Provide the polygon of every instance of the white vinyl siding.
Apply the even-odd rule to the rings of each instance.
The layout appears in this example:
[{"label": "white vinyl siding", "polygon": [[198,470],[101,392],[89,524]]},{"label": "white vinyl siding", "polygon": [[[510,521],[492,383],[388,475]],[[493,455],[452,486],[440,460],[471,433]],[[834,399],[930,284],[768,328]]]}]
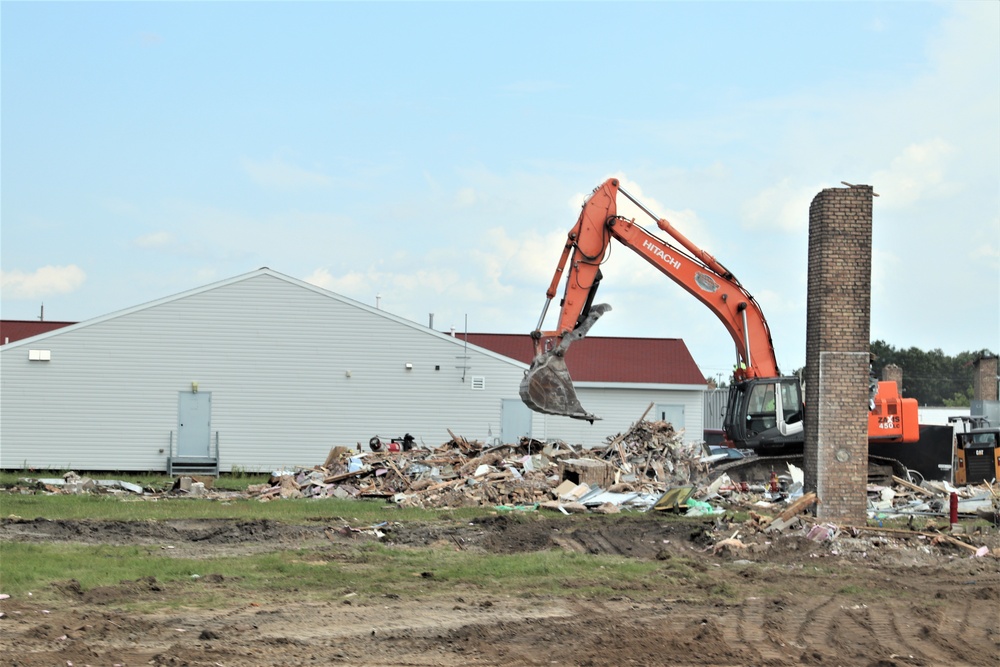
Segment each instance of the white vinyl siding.
[{"label": "white vinyl siding", "polygon": [[647,421],[656,419],[656,404],[684,405],[685,424],[673,424],[676,430],[684,429],[684,441],[690,443],[703,441],[703,388],[628,388],[628,384],[602,387],[577,387],[577,395],[582,406],[589,412],[602,418],[592,424],[586,421],[551,415],[538,415],[533,425],[536,438],[582,444],[588,447],[597,447],[607,444],[608,439],[624,432],[645,413],[651,402],[655,404],[646,416]]},{"label": "white vinyl siding", "polygon": [[[28,347],[15,343],[2,347],[2,407],[0,468],[20,468],[25,466],[103,470],[164,470],[171,431],[177,432],[178,391],[189,391],[193,382],[212,395],[211,431],[219,434],[222,471],[237,466],[248,469],[321,464],[332,446],[366,444],[372,436],[397,437],[410,432],[418,441],[434,448],[450,439],[448,430],[473,440],[499,433],[501,399],[514,398],[525,366],[454,338],[323,291],[267,272],[46,334],[43,345],[31,344],[52,351],[52,360],[43,364],[28,361]],[[471,390],[471,373],[486,379],[482,390]]]},{"label": "white vinyl siding", "polygon": [[[454,434],[495,445],[501,433],[503,400],[516,400],[525,365],[464,341],[263,268],[255,272],[0,347],[0,468],[72,469],[101,471],[165,470],[171,436],[177,434],[179,392],[191,391],[192,383],[212,396],[210,432],[220,440],[220,470],[267,471],[282,467],[319,465],[333,446],[365,446],[375,434],[386,439],[411,433],[419,446],[438,447]],[[684,403],[688,439],[701,438],[702,390],[621,385],[579,388],[582,405],[605,419],[594,424],[533,413],[532,437],[596,446],[638,420],[649,403]],[[29,360],[30,350],[47,350],[50,361]]]}]

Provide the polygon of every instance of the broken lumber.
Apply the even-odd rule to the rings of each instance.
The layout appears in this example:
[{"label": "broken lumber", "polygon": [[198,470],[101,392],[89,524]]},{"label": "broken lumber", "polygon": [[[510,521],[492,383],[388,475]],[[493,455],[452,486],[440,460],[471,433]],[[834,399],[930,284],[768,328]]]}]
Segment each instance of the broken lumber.
[{"label": "broken lumber", "polygon": [[785,509],[782,513],[778,515],[777,519],[787,523],[795,516],[810,506],[819,502],[815,493],[811,492],[800,497]]},{"label": "broken lumber", "polygon": [[892,480],[896,483],[906,488],[919,493],[925,496],[932,497],[939,495],[922,487],[907,481],[897,476],[893,475]]}]

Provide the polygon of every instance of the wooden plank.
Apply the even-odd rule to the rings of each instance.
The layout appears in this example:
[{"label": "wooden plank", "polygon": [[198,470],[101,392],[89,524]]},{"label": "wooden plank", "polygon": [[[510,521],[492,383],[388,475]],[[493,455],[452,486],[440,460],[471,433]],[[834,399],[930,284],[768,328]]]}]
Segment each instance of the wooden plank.
[{"label": "wooden plank", "polygon": [[893,475],[892,478],[894,482],[909,489],[930,497],[936,497],[938,494]]},{"label": "wooden plank", "polygon": [[324,482],[328,484],[363,475],[373,472],[369,469],[357,470],[359,471],[350,472],[329,476],[324,478]]},{"label": "wooden plank", "polygon": [[786,522],[813,504],[818,502],[817,496],[814,492],[810,492],[799,498],[786,508],[777,518]]}]

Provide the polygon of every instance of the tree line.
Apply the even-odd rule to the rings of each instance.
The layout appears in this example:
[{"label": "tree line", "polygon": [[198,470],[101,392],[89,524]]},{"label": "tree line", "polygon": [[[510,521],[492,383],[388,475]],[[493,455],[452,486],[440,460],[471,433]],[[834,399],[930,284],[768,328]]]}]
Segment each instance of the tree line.
[{"label": "tree line", "polygon": [[906,349],[898,349],[884,341],[878,340],[871,343],[870,350],[874,356],[873,367],[876,377],[881,378],[883,368],[893,363],[902,369],[902,395],[917,400],[920,405],[955,407],[968,407],[973,397],[974,362],[982,356],[996,356],[993,352],[986,349],[975,351],[962,352],[954,356],[945,355],[940,349],[926,351],[913,347]]}]

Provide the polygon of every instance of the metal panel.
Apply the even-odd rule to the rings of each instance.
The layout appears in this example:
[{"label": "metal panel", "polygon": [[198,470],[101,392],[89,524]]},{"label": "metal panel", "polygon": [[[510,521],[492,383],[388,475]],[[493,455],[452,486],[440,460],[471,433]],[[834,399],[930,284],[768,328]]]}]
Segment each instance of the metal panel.
[{"label": "metal panel", "polygon": [[970,415],[985,416],[989,421],[991,425],[1000,425],[1000,401],[992,400],[976,399],[971,401],[970,406]]},{"label": "metal panel", "polygon": [[728,398],[729,389],[712,389],[706,391],[704,397],[704,412],[705,416],[704,429],[722,430]]}]

